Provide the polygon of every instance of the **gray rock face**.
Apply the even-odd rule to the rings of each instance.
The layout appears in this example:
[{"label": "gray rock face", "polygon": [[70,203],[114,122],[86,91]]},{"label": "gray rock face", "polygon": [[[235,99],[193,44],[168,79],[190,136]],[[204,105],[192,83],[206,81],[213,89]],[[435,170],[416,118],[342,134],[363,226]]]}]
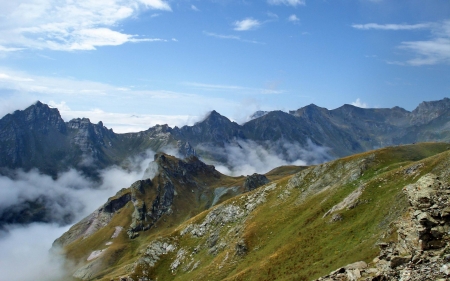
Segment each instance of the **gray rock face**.
[{"label": "gray rock face", "polygon": [[243,186],[246,193],[247,192],[253,190],[270,182],[270,180],[264,175],[263,175],[255,173],[253,175],[247,176]]}]

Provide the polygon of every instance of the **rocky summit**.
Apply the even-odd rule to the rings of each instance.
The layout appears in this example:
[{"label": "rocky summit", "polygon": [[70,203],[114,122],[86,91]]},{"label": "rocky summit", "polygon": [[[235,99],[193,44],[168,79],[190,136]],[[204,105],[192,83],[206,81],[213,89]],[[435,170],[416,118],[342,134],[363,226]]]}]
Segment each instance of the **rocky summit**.
[{"label": "rocky summit", "polygon": [[[222,175],[212,167],[204,164],[194,157],[182,160],[161,153],[154,157],[158,172],[154,178],[139,181],[110,199],[94,213],[75,225],[53,244],[67,258],[68,280],[113,280],[117,281],[182,280],[446,280],[450,277],[449,213],[450,187],[450,145],[446,143],[421,143],[386,148],[355,155],[318,165],[294,169],[289,166],[278,168],[264,175],[233,178]],[[260,187],[250,188],[251,183],[257,183]]]},{"label": "rocky summit", "polygon": [[[206,118],[192,126],[185,126],[172,128],[166,125],[157,125],[145,131],[135,133],[117,134],[104,126],[102,122],[93,125],[88,118],[79,118],[64,122],[57,109],[50,107],[38,101],[26,109],[9,114],[0,119],[0,173],[7,175],[9,170],[21,168],[26,171],[35,168],[41,172],[55,177],[61,172],[73,167],[94,178],[97,170],[113,165],[126,165],[126,161],[129,157],[139,155],[150,149],[156,152],[168,150],[177,152],[180,157],[196,156],[227,165],[229,155],[220,148],[232,147],[242,149],[241,144],[247,142],[275,152],[285,160],[292,162],[301,157],[309,163],[315,163],[387,146],[427,141],[450,141],[450,99],[446,98],[440,101],[424,102],[411,112],[399,107],[388,109],[368,109],[347,105],[331,110],[325,109],[312,104],[287,113],[281,111],[257,112],[248,123],[240,125],[214,111],[210,112]],[[308,159],[309,153],[293,154],[292,145],[314,152],[313,147],[326,147],[329,154],[328,158]]]}]

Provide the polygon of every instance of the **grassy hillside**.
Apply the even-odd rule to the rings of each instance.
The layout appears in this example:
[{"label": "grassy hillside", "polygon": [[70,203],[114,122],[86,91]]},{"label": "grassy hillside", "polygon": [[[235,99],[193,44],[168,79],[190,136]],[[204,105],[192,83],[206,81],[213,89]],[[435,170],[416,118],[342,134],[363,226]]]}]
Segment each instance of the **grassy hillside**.
[{"label": "grassy hillside", "polygon": [[[408,202],[402,190],[405,185],[415,182],[424,174],[432,172],[449,183],[450,145],[445,143],[424,143],[413,145],[390,147],[344,158],[320,165],[304,168],[292,176],[293,168],[286,167],[267,173],[275,181],[248,193],[235,197],[199,214],[177,226],[170,215],[165,215],[158,225],[133,240],[129,239],[123,230],[110,247],[106,246],[116,226],[126,226],[133,207],[128,205],[103,228],[88,238],[76,241],[66,247],[68,257],[74,260],[83,260],[92,251],[107,248],[105,254],[84,265],[99,268],[99,273],[84,279],[99,280],[117,280],[123,276],[129,276],[135,280],[157,280],[312,280],[346,264],[361,260],[369,262],[378,254],[377,242],[393,240],[396,236],[391,224],[408,209]],[[232,185],[232,179],[226,179]]]}]

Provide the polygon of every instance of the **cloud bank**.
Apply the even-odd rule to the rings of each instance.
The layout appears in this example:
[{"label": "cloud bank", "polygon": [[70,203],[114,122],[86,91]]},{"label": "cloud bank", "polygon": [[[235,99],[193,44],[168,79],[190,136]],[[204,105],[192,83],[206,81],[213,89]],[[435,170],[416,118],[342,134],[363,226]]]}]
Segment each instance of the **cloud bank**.
[{"label": "cloud bank", "polygon": [[275,143],[271,143],[259,144],[253,141],[244,141],[240,140],[235,143],[226,145],[222,148],[214,147],[214,148],[202,146],[196,149],[203,150],[220,156],[225,160],[225,164],[214,162],[208,162],[215,166],[217,170],[224,174],[232,176],[249,175],[256,173],[264,174],[277,167],[285,165],[299,165],[297,166],[316,164],[331,160],[333,158],[328,154],[329,148],[318,146],[308,140],[304,147],[298,143],[293,143],[285,141],[279,141]]},{"label": "cloud bank", "polygon": [[[10,281],[41,280],[57,281],[65,279],[64,262],[61,258],[53,255],[49,250],[54,240],[63,234],[70,226],[64,226],[68,219],[73,223],[81,219],[105,203],[108,197],[113,196],[119,189],[128,187],[137,180],[141,179],[153,158],[154,152],[149,151],[145,154],[129,159],[128,163],[129,171],[118,167],[112,167],[101,172],[102,183],[93,182],[74,170],[63,173],[55,180],[48,176],[40,174],[36,171],[27,172],[17,171],[13,179],[4,176],[0,176],[0,216],[6,210],[14,209],[19,210],[25,202],[33,200],[44,204],[48,211],[48,219],[57,223],[33,223],[29,225],[6,225],[0,231],[0,276]],[[154,169],[147,169],[145,176],[154,177]]]}]

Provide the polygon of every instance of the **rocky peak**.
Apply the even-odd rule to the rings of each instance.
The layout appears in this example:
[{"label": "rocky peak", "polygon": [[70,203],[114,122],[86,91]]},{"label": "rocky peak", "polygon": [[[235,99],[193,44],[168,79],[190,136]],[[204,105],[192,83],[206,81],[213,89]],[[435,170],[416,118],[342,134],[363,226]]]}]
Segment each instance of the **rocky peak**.
[{"label": "rocky peak", "polygon": [[30,130],[38,131],[46,134],[49,130],[54,129],[62,133],[64,133],[66,129],[66,125],[60,115],[59,111],[55,108],[51,108],[47,105],[38,101],[29,107],[22,111],[16,110],[13,114],[9,114],[4,118],[9,119],[13,119],[16,124],[20,127],[24,127]]},{"label": "rocky peak", "polygon": [[154,157],[154,162],[158,165],[158,169],[160,172],[164,172],[171,177],[179,178],[183,178],[188,181],[191,181],[193,177],[201,174],[216,177],[220,177],[220,173],[216,171],[214,165],[208,165],[199,160],[196,156],[188,156],[185,160],[181,160],[167,154],[163,153],[157,153]]},{"label": "rocky peak", "polygon": [[259,110],[253,113],[253,114],[249,116],[249,119],[252,120],[263,116],[269,113],[269,111],[263,111]]},{"label": "rocky peak", "polygon": [[105,146],[104,138],[107,137],[113,138],[115,136],[112,130],[105,127],[101,121],[96,124],[92,124],[88,118],[78,118],[70,120],[67,124],[68,128],[76,131],[76,134],[73,139],[73,142],[80,147],[80,148],[84,153],[95,154],[95,146],[98,145]]},{"label": "rocky peak", "polygon": [[290,111],[289,113],[294,115],[298,117],[308,117],[310,120],[314,115],[318,114],[321,114],[328,111],[326,108],[323,108],[318,106],[314,104],[310,104],[295,111]]},{"label": "rocky peak", "polygon": [[191,144],[196,145],[201,142],[213,143],[221,146],[225,143],[237,138],[244,138],[244,135],[239,125],[213,110],[203,121],[199,122],[192,126],[184,126],[180,129],[176,128],[172,131],[175,137],[182,140],[188,140]]},{"label": "rocky peak", "polygon": [[232,122],[227,117],[223,116],[214,110],[210,112],[210,114],[202,121],[198,123],[204,124],[210,126],[222,126]]},{"label": "rocky peak", "polygon": [[419,125],[424,124],[438,117],[449,110],[450,106],[450,98],[445,98],[437,101],[431,101],[427,102],[425,101],[419,104],[417,108],[412,111],[413,116],[411,120],[411,124],[415,125]]}]

